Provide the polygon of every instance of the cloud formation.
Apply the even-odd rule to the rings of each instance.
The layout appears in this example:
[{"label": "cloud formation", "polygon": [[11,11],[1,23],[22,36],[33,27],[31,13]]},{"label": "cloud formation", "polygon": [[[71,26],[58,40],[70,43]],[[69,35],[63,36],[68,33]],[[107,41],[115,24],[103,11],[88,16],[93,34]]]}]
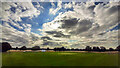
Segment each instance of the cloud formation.
[{"label": "cloud formation", "polygon": [[28,2],[26,3],[17,3],[5,2],[0,3],[2,4],[1,10],[2,8],[2,14],[0,16],[3,16],[1,17],[2,19],[0,20],[7,21],[12,20],[17,21],[21,21],[21,17],[30,17],[28,16],[32,17],[37,16],[40,14],[40,11],[37,10],[32,3]]},{"label": "cloud formation", "polygon": [[[119,4],[114,2],[104,3],[95,4],[94,2],[76,3],[75,2],[67,3],[58,2],[57,5],[57,7],[55,3],[51,3],[52,7],[49,10],[49,16],[54,15],[55,17],[53,20],[42,24],[42,27],[41,27],[35,31],[40,31],[39,35],[35,33],[31,32],[32,26],[32,24],[28,23],[18,23],[22,21],[22,18],[28,17],[30,19],[39,16],[42,11],[42,9],[46,9],[38,3],[34,4],[30,3],[2,3],[2,13],[0,18],[3,22],[0,26],[2,28],[2,33],[0,33],[4,36],[2,37],[3,41],[11,42],[12,46],[19,46],[23,45],[28,46],[33,46],[37,45],[43,47],[59,47],[63,46],[69,48],[83,48],[88,45],[93,46],[98,46],[113,47],[113,48],[117,46],[119,38],[118,37],[118,33],[119,29],[114,30],[113,28],[117,26],[120,22],[119,17],[120,19],[120,15],[118,15],[118,7],[120,6]],[[40,16],[43,17],[47,17],[45,16]]]},{"label": "cloud formation", "polygon": [[62,7],[62,2],[60,0],[57,4],[57,8],[55,8],[55,3],[51,3],[52,7],[52,8],[49,9],[49,14],[51,14],[55,15]]},{"label": "cloud formation", "polygon": [[[0,9],[2,9],[0,17],[0,19],[2,22],[0,25],[0,26],[2,29],[2,33],[0,33],[2,37],[1,38],[3,42],[9,42],[13,47],[18,46],[32,46],[33,42],[38,40],[40,36],[36,34],[31,32],[31,26],[32,26],[31,24],[23,23],[18,23],[22,21],[22,18],[26,17],[30,17],[28,18],[30,19],[34,17],[36,17],[40,14],[40,10],[42,7],[35,5],[35,7],[32,3],[28,2],[26,3],[20,2],[22,3],[7,2],[1,2],[2,6],[1,8],[0,6]],[[38,8],[39,8],[38,10],[37,8]],[[24,31],[21,31],[22,30]]]},{"label": "cloud formation", "polygon": [[[104,4],[104,3],[96,5],[95,3],[90,3],[88,2],[84,3],[75,3],[77,4],[70,3],[66,6],[71,5],[72,5],[73,9],[73,11],[68,11],[64,13],[60,13],[53,21],[43,24],[43,35],[47,35],[53,37],[51,38],[56,39],[56,37],[60,37],[58,39],[61,41],[67,40],[65,41],[73,40],[77,40],[77,42],[67,42],[70,44],[67,44],[71,47],[75,46],[76,47],[80,47],[88,45],[92,46],[96,45],[97,46],[114,47],[116,47],[118,42],[118,37],[117,39],[118,33],[117,35],[118,31],[119,30],[115,30],[111,31],[109,30],[111,29],[118,25],[120,15],[118,15],[118,8],[120,5],[117,3],[111,3]],[[51,28],[52,25],[54,25],[57,24],[58,26],[54,28],[54,27]],[[70,36],[66,38],[65,37],[63,38],[64,35]],[[68,8],[72,8],[70,7],[65,7]],[[44,30],[48,30],[49,31],[44,31]]]}]

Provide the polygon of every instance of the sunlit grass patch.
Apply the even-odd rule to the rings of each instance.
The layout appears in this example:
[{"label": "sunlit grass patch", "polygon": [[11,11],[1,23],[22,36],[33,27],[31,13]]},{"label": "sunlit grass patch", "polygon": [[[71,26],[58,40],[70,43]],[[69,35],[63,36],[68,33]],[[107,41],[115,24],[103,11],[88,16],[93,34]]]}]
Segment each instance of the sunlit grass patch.
[{"label": "sunlit grass patch", "polygon": [[64,52],[62,53],[58,53],[58,55],[74,55],[78,53],[68,53]]}]

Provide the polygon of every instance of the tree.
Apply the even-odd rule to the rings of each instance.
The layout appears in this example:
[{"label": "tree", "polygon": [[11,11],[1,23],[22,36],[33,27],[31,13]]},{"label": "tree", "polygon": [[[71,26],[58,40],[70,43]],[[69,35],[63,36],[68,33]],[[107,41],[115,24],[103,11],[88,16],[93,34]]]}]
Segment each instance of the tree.
[{"label": "tree", "polygon": [[16,47],[15,50],[18,50],[20,48]]},{"label": "tree", "polygon": [[85,50],[87,51],[91,51],[91,47],[90,46],[86,46]]},{"label": "tree", "polygon": [[62,47],[59,49],[62,51],[66,50],[66,48]]},{"label": "tree", "polygon": [[54,48],[54,51],[65,51],[67,49],[63,47],[60,48]]},{"label": "tree", "polygon": [[27,48],[28,47],[24,46],[19,49],[21,50],[26,50]]},{"label": "tree", "polygon": [[3,51],[1,52],[5,52],[11,49],[12,48],[10,44],[7,42],[4,42],[0,43],[0,49]]},{"label": "tree", "polygon": [[36,46],[32,47],[32,50],[40,50],[40,47],[39,46]]},{"label": "tree", "polygon": [[114,51],[114,49],[113,48],[109,48],[109,51]]},{"label": "tree", "polygon": [[101,51],[106,51],[106,48],[102,46],[100,48]]},{"label": "tree", "polygon": [[55,46],[54,51],[57,51],[57,48]]},{"label": "tree", "polygon": [[93,49],[91,50],[96,51],[100,51],[100,48],[98,47],[93,47]]},{"label": "tree", "polygon": [[119,51],[120,51],[120,44],[117,48],[116,46],[116,50]]},{"label": "tree", "polygon": [[71,48],[71,51],[74,51],[74,48]]},{"label": "tree", "polygon": [[47,51],[48,50],[51,48],[47,47]]},{"label": "tree", "polygon": [[95,51],[96,51],[97,48],[95,47],[94,46],[92,50]]}]

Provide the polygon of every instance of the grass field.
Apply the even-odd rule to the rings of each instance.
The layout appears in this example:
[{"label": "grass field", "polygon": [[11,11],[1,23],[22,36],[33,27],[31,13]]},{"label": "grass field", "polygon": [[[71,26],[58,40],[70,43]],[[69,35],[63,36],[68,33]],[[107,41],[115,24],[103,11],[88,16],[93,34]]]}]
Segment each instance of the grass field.
[{"label": "grass field", "polygon": [[118,64],[118,55],[116,54],[111,54],[95,53],[83,53],[67,52],[25,52],[27,53],[19,52],[14,52],[10,53],[3,53],[2,56],[2,65],[5,66],[117,66]]}]

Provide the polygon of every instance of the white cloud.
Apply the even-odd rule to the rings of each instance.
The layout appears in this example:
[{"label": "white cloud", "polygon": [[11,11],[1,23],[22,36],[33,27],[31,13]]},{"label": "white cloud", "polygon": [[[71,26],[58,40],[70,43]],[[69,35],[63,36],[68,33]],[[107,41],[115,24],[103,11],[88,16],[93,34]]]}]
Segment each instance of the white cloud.
[{"label": "white cloud", "polygon": [[66,4],[64,4],[64,8],[67,9],[68,8],[72,8],[73,5],[70,3]]},{"label": "white cloud", "polygon": [[1,32],[0,34],[2,34],[2,37],[1,37],[3,42],[8,42],[14,47],[19,46],[17,47],[22,46],[33,46],[34,42],[38,40],[40,37],[38,34],[25,32],[19,31],[11,27],[7,27],[1,26],[2,30],[2,33]]},{"label": "white cloud", "polygon": [[[2,24],[8,23],[15,27],[19,29],[23,29],[24,28],[20,25],[21,24],[17,22],[19,21],[22,21],[22,19],[20,18],[29,17],[29,19],[33,19],[31,18],[36,17],[39,15],[43,8],[43,7],[39,5],[41,4],[38,4],[34,6],[32,3],[28,2],[25,3],[25,2],[16,3],[12,2],[2,2],[1,5],[2,3],[2,7],[0,7],[1,10],[2,8],[1,12],[0,17],[2,21],[6,21],[4,22],[6,23],[2,22],[4,23]],[[30,32],[30,27],[29,30],[25,28],[25,32],[26,31]]]},{"label": "white cloud", "polygon": [[[65,9],[73,7],[73,11],[68,11],[64,13],[61,12],[55,19],[50,22],[44,23],[43,25],[43,29],[38,29],[38,31],[41,31],[42,36],[39,35],[31,32],[31,29],[32,25],[28,24],[22,24],[22,26],[18,23],[17,22],[13,22],[13,20],[16,21],[21,21],[21,17],[31,17],[31,18],[40,14],[40,9],[35,8],[31,3],[19,3],[15,4],[16,3],[3,4],[7,6],[8,7],[3,6],[3,11],[1,12],[4,12],[1,20],[6,21],[6,23],[3,23],[2,27],[3,29],[3,37],[4,41],[8,41],[8,42],[12,43],[13,46],[22,45],[29,45],[33,46],[35,45],[39,45],[43,47],[49,47],[47,46],[53,47],[57,46],[76,47],[74,48],[80,47],[82,48],[86,46],[86,45],[95,46],[115,47],[117,46],[118,40],[117,38],[118,34],[118,30],[109,31],[113,28],[117,25],[118,25],[118,16],[118,7],[117,9],[118,3],[109,3],[105,5],[101,4],[96,5],[93,3],[88,2],[86,3],[70,3],[63,5],[62,6],[62,2],[60,2],[57,4],[57,8],[55,8],[55,4],[54,3],[50,3],[54,6],[49,10],[50,12],[48,13],[55,15],[63,6]],[[10,26],[8,22],[20,29],[24,29],[25,32],[19,31]],[[11,11],[11,6],[9,5],[12,5],[12,7],[20,7],[18,8],[16,8],[16,12]],[[41,7],[38,5],[36,5],[36,7]],[[48,38],[46,39],[40,39],[42,38]],[[20,8],[21,6],[23,8]],[[24,12],[21,11],[23,10]],[[72,42],[70,41],[73,40]],[[46,45],[47,44],[49,45]]]},{"label": "white cloud", "polygon": [[[60,35],[70,35],[70,37],[68,38],[62,38],[62,36],[57,39],[61,40],[60,41],[68,40],[79,40],[76,42],[69,42],[68,46],[69,45],[72,46],[74,45],[79,46],[84,45],[89,45],[93,46],[94,45],[98,45],[100,46],[105,45],[107,47],[116,47],[118,42],[116,41],[119,39],[115,38],[112,38],[114,37],[112,36],[117,37],[117,30],[106,32],[116,26],[118,23],[118,17],[119,19],[118,12],[118,7],[117,9],[118,3],[109,3],[105,5],[104,4],[100,4],[96,5],[94,3],[86,2],[88,3],[72,4],[69,3],[63,6],[66,6],[66,8],[71,8],[68,6],[72,5],[74,11],[69,11],[64,13],[60,13],[53,21],[46,23],[43,26],[43,30],[51,31],[51,36],[49,33],[43,32],[43,34],[52,37],[54,40],[55,38],[54,32],[53,34],[52,31],[60,32],[62,34],[59,34]],[[98,43],[98,40],[103,40],[101,39],[105,39],[103,42],[99,41]],[[56,23],[60,26],[52,27],[56,25]],[[57,36],[58,38],[58,32],[57,34],[56,32]]]},{"label": "white cloud", "polygon": [[10,3],[4,3],[3,1],[2,5],[1,9],[2,7],[2,12],[1,16],[3,17],[1,17],[3,21],[8,21],[8,23],[10,19],[11,21],[11,19],[15,21],[21,21],[21,17],[26,17],[30,16],[31,17],[36,16],[40,14],[40,11],[39,11],[34,7],[32,3],[28,2],[29,3],[12,3],[8,2]]},{"label": "white cloud", "polygon": [[[16,3],[12,2],[2,2],[1,5],[2,3],[2,7],[0,7],[1,10],[2,8],[2,14],[0,14],[1,21],[3,21],[2,25],[0,24],[1,29],[2,27],[2,33],[0,31],[0,34],[2,34],[2,37],[1,37],[3,42],[5,42],[5,41],[10,43],[13,47],[20,46],[33,46],[31,45],[35,43],[34,42],[38,40],[40,37],[39,35],[31,32],[31,28],[32,26],[31,24],[23,23],[19,24],[21,23],[18,23],[18,21],[22,21],[22,19],[20,18],[27,17],[31,17],[29,18],[37,17],[40,13],[41,9],[42,9],[44,8],[39,5],[36,5],[34,8],[34,5],[32,3],[28,2],[25,3],[25,2]],[[16,29],[24,30],[25,31],[20,31]]]},{"label": "white cloud", "polygon": [[62,7],[62,2],[60,0],[57,5],[57,8],[55,8],[55,4],[54,3],[50,3],[52,4],[52,8],[49,9],[49,14],[51,14],[55,15]]}]

